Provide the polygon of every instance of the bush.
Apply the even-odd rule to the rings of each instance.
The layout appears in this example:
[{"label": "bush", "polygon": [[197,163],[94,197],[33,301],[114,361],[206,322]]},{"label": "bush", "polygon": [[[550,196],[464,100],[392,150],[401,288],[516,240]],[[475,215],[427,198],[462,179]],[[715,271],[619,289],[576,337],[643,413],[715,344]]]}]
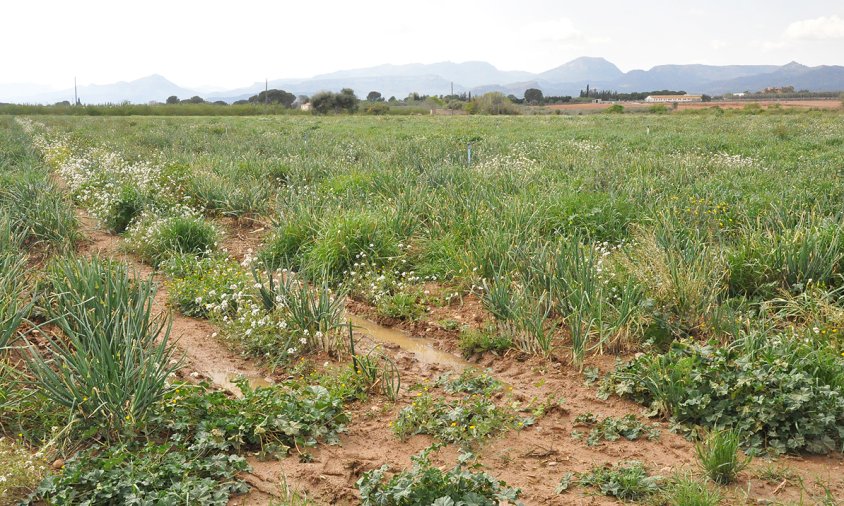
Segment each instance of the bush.
[{"label": "bush", "polygon": [[389,468],[386,464],[378,469],[366,472],[356,483],[363,506],[450,506],[464,504],[483,506],[493,506],[501,504],[516,504],[521,491],[507,486],[505,482],[497,480],[483,472],[473,472],[467,464],[472,455],[463,454],[459,457],[457,466],[448,471],[444,471],[432,464],[429,457],[430,453],[440,447],[435,445],[412,457],[413,466],[410,470],[400,472],[386,480],[386,474]]},{"label": "bush", "polygon": [[604,110],[605,113],[612,114],[620,114],[624,112],[624,107],[620,104],[613,104]]},{"label": "bush", "polygon": [[750,455],[766,448],[774,452],[808,451],[814,453],[824,453],[841,448],[844,437],[844,358],[825,344],[797,335],[762,336],[753,334],[740,339],[726,347],[713,343],[676,342],[666,353],[658,355],[643,355],[618,368],[604,385],[605,394],[611,390],[650,406],[652,412],[668,416],[674,422],[691,426],[718,427],[736,430],[743,434],[743,444]]}]

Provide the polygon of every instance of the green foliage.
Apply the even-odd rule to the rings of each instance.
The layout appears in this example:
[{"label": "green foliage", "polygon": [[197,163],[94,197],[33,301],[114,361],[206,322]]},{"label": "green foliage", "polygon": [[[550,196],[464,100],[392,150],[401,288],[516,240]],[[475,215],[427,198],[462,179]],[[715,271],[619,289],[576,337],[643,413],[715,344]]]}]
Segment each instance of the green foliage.
[{"label": "green foliage", "polygon": [[696,445],[696,452],[700,465],[710,479],[719,484],[724,485],[734,482],[737,476],[751,461],[751,457],[742,458],[739,454],[741,439],[740,434],[734,430],[715,430],[709,434],[703,442]]},{"label": "green foliage", "polygon": [[0,436],[0,460],[3,464],[0,470],[0,504],[17,504],[30,492],[34,490],[47,470],[47,466],[40,454],[36,456],[20,441]]},{"label": "green foliage", "polygon": [[0,174],[0,207],[4,212],[3,220],[8,228],[26,244],[32,247],[43,246],[48,249],[57,250],[68,250],[82,238],[79,223],[70,204],[54,184],[35,172],[30,172],[21,177],[7,178]]},{"label": "green foliage", "polygon": [[318,93],[311,97],[310,102],[313,110],[315,114],[319,114],[338,113],[343,112],[352,113],[356,112],[359,106],[359,100],[351,89],[346,88],[337,93],[327,91]]},{"label": "green foliage", "polygon": [[139,189],[132,185],[123,185],[120,190],[115,201],[113,203],[103,221],[108,230],[115,233],[123,233],[143,212],[147,204],[146,198]]},{"label": "green foliage", "polygon": [[624,112],[624,106],[620,105],[622,104],[613,104],[607,108],[606,108],[604,112],[610,114],[620,114]]},{"label": "green foliage", "polygon": [[363,506],[451,506],[464,505],[493,506],[501,504],[516,504],[521,491],[507,486],[505,482],[497,480],[484,472],[471,470],[477,466],[469,465],[472,454],[461,454],[455,467],[448,471],[444,471],[434,465],[430,460],[430,453],[440,447],[435,445],[412,457],[413,467],[409,470],[400,472],[387,479],[388,465],[367,472],[356,482]]},{"label": "green foliage", "polygon": [[22,254],[11,252],[0,251],[0,356],[1,358],[5,348],[16,340],[20,323],[28,316],[32,306],[24,302],[23,295],[28,283],[26,258]]},{"label": "green foliage", "polygon": [[805,451],[823,453],[841,448],[844,423],[844,359],[826,345],[797,335],[768,336],[752,334],[724,347],[690,342],[675,342],[665,354],[641,356],[618,368],[611,376],[606,388],[650,406],[653,413],[662,414],[681,424],[734,429],[743,435],[743,444],[750,453],[757,453],[766,447],[773,452]]},{"label": "green foliage", "polygon": [[171,256],[183,254],[198,255],[207,255],[216,249],[218,236],[218,232],[214,226],[201,218],[188,216],[175,216],[167,218],[142,221],[137,229],[133,229],[128,238],[129,249],[137,254],[146,261],[156,266]]},{"label": "green foliage", "polygon": [[442,388],[446,392],[450,394],[479,394],[490,396],[497,391],[501,390],[502,386],[500,381],[491,376],[489,372],[480,370],[473,368],[466,368],[458,377],[453,379],[451,373],[446,373],[439,377],[435,385]]},{"label": "green foliage", "polygon": [[690,476],[678,476],[671,480],[662,496],[663,500],[672,506],[717,506],[721,501],[721,495],[719,491],[697,480]]},{"label": "green foliage", "polygon": [[469,327],[465,327],[460,331],[459,340],[459,347],[464,357],[469,357],[474,354],[489,351],[501,354],[512,347],[512,341],[508,336],[498,333],[494,328],[482,329],[477,329]]},{"label": "green foliage", "polygon": [[604,466],[596,467],[579,477],[580,485],[586,487],[590,486],[595,487],[603,494],[627,501],[633,501],[645,499],[659,492],[663,477],[649,475],[643,464],[637,461],[619,462],[612,466]]},{"label": "green foliage", "polygon": [[178,362],[170,363],[174,353],[169,344],[171,322],[163,315],[154,316],[152,307],[155,291],[152,280],[133,280],[126,267],[97,259],[70,259],[59,259],[49,268],[47,279],[47,313],[51,320],[62,331],[63,337],[43,334],[45,343],[43,352],[30,345],[26,361],[38,386],[51,401],[72,411],[84,420],[97,425],[97,431],[110,438],[133,433],[135,428],[143,423],[150,409],[168,390],[167,377],[178,368]]},{"label": "green foliage", "polygon": [[604,441],[615,441],[622,437],[628,440],[633,441],[645,436],[649,441],[659,437],[659,430],[654,427],[649,427],[642,423],[632,413],[621,418],[607,417],[600,421],[591,412],[586,414],[578,415],[575,419],[575,426],[585,426],[591,428],[590,432],[586,439],[588,445],[593,446]]},{"label": "green foliage", "polygon": [[183,314],[195,317],[208,317],[215,307],[219,308],[223,300],[230,300],[225,309],[217,313],[232,314],[237,311],[237,303],[228,297],[229,293],[245,290],[249,280],[248,275],[236,262],[222,255],[216,255],[200,258],[190,255],[176,255],[164,262],[163,269],[171,279],[168,283],[169,302]]},{"label": "green foliage", "polygon": [[304,271],[313,279],[321,279],[324,275],[336,280],[352,271],[356,262],[364,262],[382,264],[390,261],[398,255],[398,242],[391,233],[384,218],[368,212],[353,211],[335,216],[321,229],[312,246],[306,253]]},{"label": "green foliage", "polygon": [[41,499],[57,505],[90,504],[174,504],[192,503],[222,506],[228,504],[231,493],[245,493],[249,488],[236,477],[237,473],[246,470],[248,466],[242,457],[220,453],[208,455],[171,443],[122,444],[105,447],[93,447],[78,453],[66,462],[61,474],[50,475],[39,485],[33,497],[34,502]]},{"label": "green foliage", "polygon": [[394,294],[384,296],[378,301],[377,310],[380,315],[396,319],[414,321],[420,318],[425,312],[425,306],[419,302],[420,294],[408,292],[399,292]]},{"label": "green foliage", "polygon": [[397,400],[401,386],[401,376],[398,367],[394,361],[377,347],[372,349],[364,355],[356,354],[352,325],[349,323],[349,346],[352,357],[352,367],[356,376],[364,380],[368,391],[378,386],[386,397],[392,401]]},{"label": "green foliage", "polygon": [[531,418],[518,418],[512,410],[497,405],[485,395],[467,394],[457,400],[448,400],[425,390],[418,393],[410,405],[402,409],[392,427],[396,435],[403,439],[415,434],[429,434],[445,442],[467,444],[477,440],[486,438],[511,428],[521,428],[534,422]]}]

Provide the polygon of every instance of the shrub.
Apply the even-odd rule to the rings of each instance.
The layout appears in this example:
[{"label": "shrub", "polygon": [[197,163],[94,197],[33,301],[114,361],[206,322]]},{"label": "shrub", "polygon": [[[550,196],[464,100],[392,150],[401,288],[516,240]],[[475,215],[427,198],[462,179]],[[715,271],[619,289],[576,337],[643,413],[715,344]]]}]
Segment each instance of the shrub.
[{"label": "shrub", "polygon": [[620,114],[624,112],[624,107],[620,104],[614,104],[606,108],[604,112],[610,114]]},{"label": "shrub", "polygon": [[108,438],[130,433],[145,420],[149,410],[168,390],[167,377],[180,366],[170,362],[174,351],[169,347],[170,322],[165,316],[153,316],[152,307],[155,289],[151,280],[132,281],[126,267],[109,263],[95,258],[90,260],[76,259],[59,260],[49,269],[47,281],[49,292],[47,313],[63,333],[63,338],[42,334],[46,342],[43,354],[31,344],[27,362],[37,384],[47,397],[57,404],[78,413],[84,420],[98,424],[98,431]]},{"label": "shrub", "polygon": [[710,433],[704,442],[696,444],[696,452],[701,466],[708,477],[718,484],[724,485],[734,482],[737,476],[751,461],[751,456],[743,459],[739,456],[739,448],[741,439],[739,433],[733,430],[717,430]]},{"label": "shrub", "polygon": [[709,428],[720,427],[739,431],[744,437],[743,443],[750,454],[757,453],[766,447],[775,452],[808,451],[814,453],[825,453],[841,447],[844,424],[844,359],[827,345],[796,335],[779,335],[771,336],[751,334],[726,347],[713,343],[675,342],[665,354],[641,356],[618,368],[603,387],[605,394],[612,390],[649,406],[653,412],[668,416],[676,423]]},{"label": "shrub", "polygon": [[389,468],[386,464],[378,469],[366,472],[356,483],[363,506],[443,506],[465,504],[471,504],[481,506],[493,506],[501,504],[516,504],[521,491],[507,486],[505,482],[497,480],[484,472],[472,471],[468,463],[472,456],[464,453],[459,457],[457,466],[446,472],[431,463],[429,455],[439,447],[435,445],[410,458],[413,464],[410,470],[397,473],[387,480],[386,475]]}]

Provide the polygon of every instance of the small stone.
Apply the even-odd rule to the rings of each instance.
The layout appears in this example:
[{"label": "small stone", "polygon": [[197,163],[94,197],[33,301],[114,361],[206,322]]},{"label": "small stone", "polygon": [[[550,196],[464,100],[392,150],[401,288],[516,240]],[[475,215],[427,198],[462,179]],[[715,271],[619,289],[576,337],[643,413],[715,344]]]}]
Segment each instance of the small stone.
[{"label": "small stone", "polygon": [[59,458],[54,461],[51,465],[53,469],[58,470],[64,467],[65,463],[63,459]]}]

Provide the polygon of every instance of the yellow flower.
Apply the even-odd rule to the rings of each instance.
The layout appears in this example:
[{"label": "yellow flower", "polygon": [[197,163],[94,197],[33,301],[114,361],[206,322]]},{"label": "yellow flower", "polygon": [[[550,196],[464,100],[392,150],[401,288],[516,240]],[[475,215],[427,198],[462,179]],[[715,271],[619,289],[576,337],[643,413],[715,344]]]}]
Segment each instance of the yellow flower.
[{"label": "yellow flower", "polygon": [[470,425],[469,428],[470,430],[474,430],[475,428],[475,426],[474,425]]}]

